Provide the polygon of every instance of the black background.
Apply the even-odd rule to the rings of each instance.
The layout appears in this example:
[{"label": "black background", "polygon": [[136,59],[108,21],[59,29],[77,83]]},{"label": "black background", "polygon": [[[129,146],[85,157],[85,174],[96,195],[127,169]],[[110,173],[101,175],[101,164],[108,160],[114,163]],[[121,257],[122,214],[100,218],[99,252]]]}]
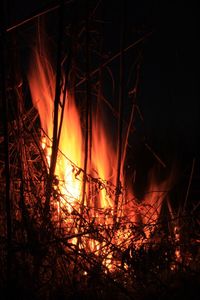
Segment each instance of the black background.
[{"label": "black background", "polygon": [[[137,101],[144,118],[144,123],[138,126],[138,133],[147,137],[150,144],[164,155],[164,152],[168,153],[184,160],[189,159],[199,154],[199,93],[197,79],[198,44],[197,19],[198,8],[193,1],[136,1],[126,0],[126,20],[125,24],[126,28],[126,45],[147,33],[152,31],[151,35],[143,45],[142,54],[142,67],[140,77],[140,87]],[[108,53],[115,53],[119,50],[120,38],[121,1],[90,1],[91,7],[95,7],[98,2],[104,24],[102,25],[104,38],[104,51]],[[39,10],[47,4],[54,4],[56,1],[23,1],[11,0],[7,2],[7,28],[21,20],[25,19]],[[77,10],[74,14],[77,19],[83,18],[85,11],[85,0],[80,1],[72,1],[72,6]],[[128,73],[129,64],[132,62],[131,57],[126,59],[126,69]],[[66,13],[70,16],[70,4],[66,5],[68,12]],[[27,25],[22,25],[22,30]]]}]

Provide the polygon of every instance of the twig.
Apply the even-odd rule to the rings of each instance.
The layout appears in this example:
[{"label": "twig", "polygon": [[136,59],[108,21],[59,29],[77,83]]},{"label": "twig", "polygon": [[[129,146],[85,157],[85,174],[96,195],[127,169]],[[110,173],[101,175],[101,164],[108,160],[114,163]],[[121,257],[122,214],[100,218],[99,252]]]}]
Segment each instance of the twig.
[{"label": "twig", "polygon": [[121,0],[121,10],[122,8],[121,25],[120,48],[120,76],[119,81],[120,79],[119,86],[119,113],[118,126],[117,147],[117,165],[116,186],[116,192],[114,204],[114,223],[117,219],[117,216],[119,197],[121,190],[121,179],[122,159],[122,143],[123,123],[123,116],[124,96],[124,53],[125,33],[125,22],[126,18],[125,14],[126,10],[126,1]]},{"label": "twig", "polygon": [[134,89],[131,94],[133,95],[132,106],[130,117],[127,130],[126,133],[124,145],[125,145],[123,150],[122,161],[122,165],[123,167],[125,162],[125,158],[127,151],[128,141],[131,129],[131,124],[132,126],[135,111],[136,107],[135,98],[136,100],[138,87],[139,81],[139,75],[140,65],[137,65],[137,75]]},{"label": "twig", "polygon": [[184,203],[183,207],[183,211],[185,211],[186,207],[189,194],[192,181],[194,171],[195,163],[195,158],[193,158],[191,170],[189,180],[187,189]]},{"label": "twig", "polygon": [[47,193],[45,207],[46,212],[48,215],[50,209],[49,205],[50,201],[52,184],[56,165],[58,149],[59,144],[58,127],[58,118],[59,108],[61,89],[61,72],[62,50],[63,26],[63,17],[64,19],[63,8],[64,4],[63,0],[60,1],[59,22],[58,42],[57,57],[57,62],[56,83],[56,87],[54,105],[54,110],[53,131],[53,139],[52,150],[50,166],[49,174],[49,178],[47,184]]},{"label": "twig", "polygon": [[[25,24],[26,24],[35,19],[39,17],[47,14],[58,9],[59,9],[60,5],[61,4],[58,4],[54,6],[49,8],[44,8],[44,9],[37,12],[24,20],[23,20],[16,24],[11,26],[6,29],[6,32],[10,32],[20,27]],[[65,1],[64,4],[68,4],[72,2],[72,0],[67,0],[69,1]]]},{"label": "twig", "polygon": [[89,24],[89,0],[86,0],[86,50],[86,79],[87,77],[86,84],[86,98],[85,117],[85,143],[84,156],[85,154],[84,161],[84,173],[83,178],[82,197],[82,205],[84,205],[85,196],[86,188],[86,177],[88,165],[89,147],[89,133],[90,127],[91,125],[89,121],[90,121],[90,92],[89,73],[89,61],[90,47]]},{"label": "twig", "polygon": [[165,168],[166,168],[166,165],[161,159],[149,145],[145,142],[144,144],[146,147],[153,155],[161,165]]},{"label": "twig", "polygon": [[[89,76],[90,78],[97,74],[99,71],[101,67],[101,69],[105,67],[117,58],[120,57],[121,51],[121,50],[118,52],[101,65],[101,66],[90,72]],[[136,41],[132,43],[128,46],[126,48],[122,49],[125,54],[128,50],[129,50],[133,48],[139,44],[143,42],[149,37],[151,36],[153,32],[149,32],[142,37]],[[76,85],[76,87],[77,87],[84,83],[87,79],[85,76],[84,78],[79,81]]]}]

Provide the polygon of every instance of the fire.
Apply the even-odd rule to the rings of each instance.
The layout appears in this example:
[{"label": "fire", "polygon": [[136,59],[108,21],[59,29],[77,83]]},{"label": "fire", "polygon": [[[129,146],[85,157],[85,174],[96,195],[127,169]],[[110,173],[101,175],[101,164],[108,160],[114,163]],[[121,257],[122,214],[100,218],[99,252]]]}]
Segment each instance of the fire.
[{"label": "fire", "polygon": [[[71,96],[67,95],[67,99],[66,104],[64,115],[64,121],[62,127],[60,142],[59,147],[62,153],[58,158],[58,162],[55,171],[58,177],[62,179],[64,183],[62,192],[68,195],[68,200],[73,199],[80,200],[81,192],[81,181],[77,180],[73,171],[72,161],[76,166],[82,166],[82,139],[80,121],[79,117],[78,112],[73,99]],[[64,158],[67,157],[68,159]]]},{"label": "fire", "polygon": [[[116,155],[114,151],[113,146],[110,141],[105,129],[97,116],[94,123],[93,124],[93,133],[94,131],[93,140],[92,153],[93,163],[93,167],[96,173],[98,174],[99,178],[105,179],[113,184],[115,183],[116,173],[115,167],[116,163]],[[112,198],[107,196],[105,188],[100,191],[100,201],[99,206],[103,208],[112,207],[113,207],[113,200]]]},{"label": "fire", "polygon": [[[79,201],[81,197],[82,184],[81,181],[81,175],[79,174],[77,181],[76,172],[74,166],[82,170],[84,157],[83,148],[83,140],[81,127],[81,123],[78,110],[74,98],[67,93],[65,101],[64,119],[62,127],[59,145],[59,153],[56,166],[55,174],[63,184],[60,184],[61,193],[65,195],[65,199],[73,205],[74,200]],[[53,113],[54,107],[53,103],[55,94],[55,74],[54,74],[50,64],[44,56],[36,50],[34,60],[29,73],[29,82],[33,104],[36,108],[38,110],[42,127],[48,138],[42,136],[41,143],[42,147],[45,151],[48,164],[50,166],[51,151],[53,130]],[[93,136],[92,145],[92,160],[88,174],[91,174],[95,177],[108,181],[113,184],[115,183],[115,169],[116,155],[103,125],[100,121],[100,116],[96,114],[94,117],[94,121],[92,127]],[[91,203],[92,206],[96,206],[99,208],[113,207],[113,199],[106,194],[106,190],[102,185],[99,195],[95,196],[97,204]],[[59,121],[61,117],[61,108],[60,106],[59,117]],[[65,96],[61,93],[61,100]],[[71,211],[70,206],[67,207]]]},{"label": "fire", "polygon": [[[64,111],[64,115],[59,143],[59,149],[55,171],[55,175],[58,179],[58,187],[60,194],[57,205],[58,215],[62,214],[62,210],[68,211],[71,216],[71,220],[68,216],[64,222],[65,225],[69,225],[73,216],[74,209],[80,214],[80,209],[82,196],[84,152],[83,147],[84,141],[79,111],[76,104],[74,97],[68,93],[64,95],[62,90],[61,95],[61,104],[59,108],[58,124],[61,119],[61,111],[63,103],[65,103]],[[103,117],[100,113],[95,113],[92,118],[92,129],[91,160],[88,166],[87,175],[97,184],[90,187],[90,180],[87,178],[86,182],[87,186],[87,204],[94,215],[89,217],[94,219],[94,223],[98,225],[114,225],[113,217],[115,194],[116,170],[117,152],[104,126]],[[38,111],[42,128],[45,133],[41,138],[41,145],[46,155],[48,165],[50,168],[50,164],[53,130],[53,122],[55,87],[55,75],[51,66],[45,56],[36,50],[29,74],[29,83],[33,104]],[[144,226],[144,233],[147,239],[150,238],[151,233],[160,214],[161,207],[166,190],[169,186],[169,181],[165,181],[158,185],[153,175],[151,175],[151,180],[144,200],[139,204],[135,199],[134,194],[130,189],[121,196],[122,200],[120,204],[124,202],[124,209],[119,212],[121,216],[135,223],[139,214]],[[111,253],[106,253],[107,250],[105,241],[93,240],[87,234],[86,239],[80,247],[83,247],[83,244],[91,250],[104,256],[104,263],[109,270],[113,270],[113,259]],[[123,228],[118,228],[113,236],[109,236],[111,242],[120,247],[126,248],[133,233],[128,226],[124,225]],[[74,238],[71,240],[75,245],[78,239]],[[142,245],[142,239],[137,241],[137,245]],[[121,174],[121,181],[123,184],[124,178]],[[73,233],[79,233],[77,227]],[[129,197],[129,199],[122,199],[125,197]],[[151,224],[151,228],[146,225]]]},{"label": "fire", "polygon": [[[81,195],[81,182],[77,180],[73,171],[73,165],[82,167],[82,135],[79,114],[72,95],[66,94],[64,116],[64,120],[62,126],[59,147],[59,152],[56,166],[55,175],[59,178],[61,194],[66,195],[67,197],[67,206],[70,211],[72,210],[71,205],[74,199],[79,200]],[[55,76],[51,67],[46,58],[36,51],[35,54],[34,61],[29,74],[29,80],[32,99],[34,105],[38,110],[42,127],[47,136],[42,138],[42,147],[45,151],[48,164],[50,167],[50,163],[53,129],[53,115],[54,105],[53,103],[55,95]],[[59,115],[59,122],[61,118],[61,108],[60,106]],[[65,98],[63,92],[61,94],[61,99]]]},{"label": "fire", "polygon": [[141,215],[142,215],[142,219],[144,226],[144,232],[147,238],[150,238],[151,232],[155,231],[154,230],[155,225],[160,215],[160,213],[163,201],[166,195],[169,188],[172,176],[171,174],[166,180],[164,180],[160,183],[157,181],[154,168],[153,170],[152,168],[149,173],[149,181],[146,194],[145,195],[144,199],[140,208],[142,212]]}]

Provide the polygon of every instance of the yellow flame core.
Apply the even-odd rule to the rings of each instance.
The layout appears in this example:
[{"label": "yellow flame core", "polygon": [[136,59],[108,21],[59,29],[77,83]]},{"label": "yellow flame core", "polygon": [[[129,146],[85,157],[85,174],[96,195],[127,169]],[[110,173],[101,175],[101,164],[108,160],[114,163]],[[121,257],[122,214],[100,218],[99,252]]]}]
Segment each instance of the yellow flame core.
[{"label": "yellow flame core", "polygon": [[81,194],[81,181],[76,179],[75,175],[76,175],[74,170],[73,165],[74,164],[79,167],[83,166],[82,165],[82,138],[80,122],[79,115],[73,99],[72,97],[68,95],[66,101],[65,109],[64,114],[64,120],[62,126],[61,136],[60,138],[59,149],[61,150],[62,154],[58,156],[58,161],[55,172],[58,175],[59,179],[62,179],[64,184],[62,186],[61,192],[67,196],[69,203],[73,204],[74,199],[80,200]]}]

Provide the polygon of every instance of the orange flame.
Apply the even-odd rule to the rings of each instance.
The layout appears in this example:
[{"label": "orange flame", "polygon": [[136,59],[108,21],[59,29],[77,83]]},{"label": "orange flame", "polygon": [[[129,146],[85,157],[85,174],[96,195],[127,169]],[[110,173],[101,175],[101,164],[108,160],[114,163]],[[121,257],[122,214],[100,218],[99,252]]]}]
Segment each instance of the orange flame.
[{"label": "orange flame", "polygon": [[[81,167],[82,165],[82,135],[79,114],[75,103],[73,97],[67,94],[65,103],[64,118],[62,125],[59,147],[60,152],[59,153],[55,173],[61,183],[60,186],[61,194],[66,195],[68,209],[71,211],[71,203],[74,199],[79,200],[81,195],[81,182],[75,178],[75,174],[73,172],[73,165]],[[29,74],[29,81],[32,99],[34,105],[38,110],[42,127],[47,136],[42,139],[42,148],[45,149],[48,163],[50,166],[50,161],[53,130],[53,112],[54,106],[53,102],[55,93],[55,76],[51,67],[46,58],[41,56],[37,51]],[[61,106],[59,109],[59,122],[61,117]],[[61,99],[65,96],[61,93]]]},{"label": "orange flame", "polygon": [[168,179],[161,181],[163,182],[158,183],[155,176],[155,170],[151,169],[149,173],[149,181],[146,194],[142,202],[141,209],[141,213],[142,219],[144,226],[144,232],[147,238],[149,238],[151,234],[154,230],[155,225],[159,218],[162,205],[164,199],[167,194],[167,192],[171,183],[171,179],[172,175],[167,178]]},{"label": "orange flame", "polygon": [[[82,173],[84,156],[83,149],[83,139],[79,112],[75,100],[71,95],[67,94],[66,97],[64,115],[59,145],[59,150],[55,172],[59,180],[59,188],[62,198],[57,211],[60,212],[60,206],[66,208],[70,214],[81,199],[82,187]],[[48,165],[50,165],[53,129],[53,113],[54,107],[53,103],[55,94],[55,75],[50,64],[45,57],[40,55],[36,50],[32,66],[29,73],[29,83],[33,104],[39,113],[42,128],[47,136],[42,137],[41,144],[46,154]],[[91,162],[88,169],[88,174],[100,179],[106,185],[108,181],[114,186],[116,179],[116,153],[102,122],[99,115],[94,115],[92,127],[92,141]],[[155,223],[159,218],[161,207],[166,190],[169,186],[169,181],[165,181],[158,185],[153,175],[151,173],[151,179],[146,196],[142,203],[138,204],[131,189],[125,194],[131,199],[125,199],[123,215],[132,222],[136,222],[138,213],[140,218],[145,226],[144,231],[146,238],[149,238]],[[97,195],[91,197],[93,203],[90,203],[92,207],[101,209],[114,208],[114,195],[109,194],[103,185]],[[122,244],[126,246],[126,242],[132,233],[128,227],[125,230],[119,229],[113,238],[115,243]],[[91,241],[90,248],[99,251],[99,242]],[[105,258],[107,267],[112,263],[112,257],[110,255]],[[59,123],[61,116],[61,105],[59,108]],[[61,93],[61,100],[65,96]],[[151,224],[151,228],[145,225]],[[121,179],[123,182],[123,175]]]},{"label": "orange flame", "polygon": [[[116,154],[114,151],[113,146],[111,143],[109,138],[103,125],[97,117],[93,123],[93,134],[92,155],[93,167],[99,178],[105,179],[113,184],[115,183],[116,173],[115,169],[116,161]],[[99,206],[102,208],[113,207],[113,199],[106,194],[106,190],[102,189],[100,192],[100,199]]]}]

